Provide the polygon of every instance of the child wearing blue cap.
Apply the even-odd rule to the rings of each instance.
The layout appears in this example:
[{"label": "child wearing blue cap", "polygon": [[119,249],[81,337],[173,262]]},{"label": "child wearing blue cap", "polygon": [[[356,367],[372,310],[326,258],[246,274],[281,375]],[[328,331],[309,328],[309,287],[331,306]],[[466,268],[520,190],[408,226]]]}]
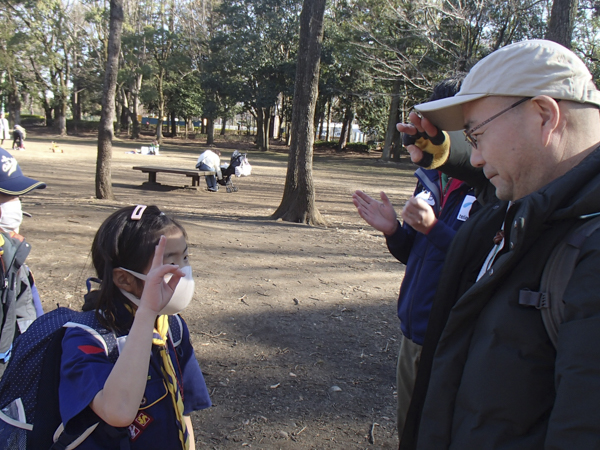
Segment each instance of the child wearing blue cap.
[{"label": "child wearing blue cap", "polygon": [[[35,189],[45,189],[46,184],[23,175],[17,160],[8,152],[0,147],[0,242],[3,249],[1,279],[15,277],[12,284],[6,283],[0,289],[3,306],[0,310],[0,377],[4,371],[5,365],[9,360],[14,339],[26,330],[30,323],[44,313],[41,301],[30,270],[24,261],[29,252],[30,246],[18,233],[23,217],[19,196],[26,194]],[[24,247],[18,259],[11,253],[20,247]]]}]

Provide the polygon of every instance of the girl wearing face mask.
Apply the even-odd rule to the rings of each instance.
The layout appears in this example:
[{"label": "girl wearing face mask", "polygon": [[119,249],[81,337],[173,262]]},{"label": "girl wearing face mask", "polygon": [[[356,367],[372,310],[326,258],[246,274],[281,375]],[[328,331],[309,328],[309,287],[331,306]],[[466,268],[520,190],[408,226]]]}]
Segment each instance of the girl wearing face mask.
[{"label": "girl wearing face mask", "polygon": [[189,304],[194,292],[194,284],[189,263],[185,232],[182,226],[152,205],[122,208],[106,219],[96,234],[92,247],[93,264],[101,283],[95,302],[96,316],[101,325],[117,335],[119,354],[115,364],[109,361],[101,342],[94,337],[93,333],[79,327],[67,329],[63,338],[59,392],[60,411],[65,430],[77,430],[82,424],[97,421],[101,424],[76,448],[81,449],[106,449],[123,448],[123,436],[129,440],[130,449],[195,449],[194,436],[189,413],[211,406],[205,382],[190,342],[189,331],[183,320],[179,320],[181,338],[174,342],[169,326],[169,315],[177,314]]}]

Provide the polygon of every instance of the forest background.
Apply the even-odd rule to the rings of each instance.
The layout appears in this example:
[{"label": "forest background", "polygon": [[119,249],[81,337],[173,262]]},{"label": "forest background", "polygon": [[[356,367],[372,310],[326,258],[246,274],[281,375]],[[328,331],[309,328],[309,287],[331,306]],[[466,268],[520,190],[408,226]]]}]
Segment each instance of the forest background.
[{"label": "forest background", "polygon": [[[328,122],[341,122],[343,126],[337,144],[340,149],[345,148],[353,121],[375,141],[383,142],[382,160],[397,159],[402,149],[394,124],[404,120],[412,105],[427,98],[434,84],[450,74],[466,71],[482,57],[503,46],[524,39],[549,37],[554,23],[555,33],[566,35],[553,39],[573,48],[589,65],[594,76],[599,73],[597,42],[600,3],[594,0],[474,0],[461,1],[427,0],[331,0],[326,6],[318,95],[315,116],[315,138],[330,141]],[[208,145],[214,143],[215,119],[231,120],[238,114],[246,112],[256,126],[256,146],[268,151],[271,136],[283,138],[289,146],[302,0],[124,0],[122,37],[116,95],[116,129],[136,140],[142,128],[139,118],[142,113],[189,122],[200,119]],[[110,3],[105,0],[2,0],[0,7],[0,96],[12,124],[28,120],[21,113],[43,110],[43,122],[62,136],[98,126],[83,119],[100,116],[105,69],[109,52]],[[176,136],[178,129],[165,130],[159,120],[155,133],[160,143],[164,135]],[[284,133],[272,129],[276,115]]]}]

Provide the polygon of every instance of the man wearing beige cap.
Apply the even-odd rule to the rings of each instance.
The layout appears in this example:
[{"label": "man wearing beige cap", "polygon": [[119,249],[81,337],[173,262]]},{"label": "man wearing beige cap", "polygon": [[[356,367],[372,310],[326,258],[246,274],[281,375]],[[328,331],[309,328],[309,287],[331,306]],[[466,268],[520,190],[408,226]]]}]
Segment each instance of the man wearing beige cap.
[{"label": "man wearing beige cap", "polygon": [[[585,64],[572,52],[551,41],[535,40],[511,44],[489,55],[471,69],[457,96],[416,106],[420,116],[411,115],[415,129],[435,136],[437,127],[446,130],[464,129],[466,138],[472,144],[471,165],[482,168],[500,200],[487,205],[465,223],[456,235],[446,261],[430,317],[413,398],[401,442],[401,449],[583,449],[599,447],[600,435],[600,232],[595,232],[584,241],[575,269],[564,295],[564,314],[554,347],[539,310],[520,301],[531,292],[539,291],[542,273],[552,250],[587,218],[600,213],[600,95]],[[401,130],[411,133],[410,126],[402,125]],[[448,154],[436,157],[443,164]]]}]

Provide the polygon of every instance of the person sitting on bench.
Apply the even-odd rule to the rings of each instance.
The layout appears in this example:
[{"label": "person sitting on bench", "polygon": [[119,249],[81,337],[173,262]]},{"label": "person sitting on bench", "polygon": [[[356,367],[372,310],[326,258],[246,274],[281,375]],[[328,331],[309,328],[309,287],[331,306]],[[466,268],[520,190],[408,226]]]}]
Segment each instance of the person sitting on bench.
[{"label": "person sitting on bench", "polygon": [[205,150],[199,157],[195,167],[201,171],[208,171],[213,172],[217,175],[206,175],[205,178],[209,192],[218,192],[217,179],[221,180],[223,178],[220,166],[220,158],[221,152],[217,149],[214,150]]}]

